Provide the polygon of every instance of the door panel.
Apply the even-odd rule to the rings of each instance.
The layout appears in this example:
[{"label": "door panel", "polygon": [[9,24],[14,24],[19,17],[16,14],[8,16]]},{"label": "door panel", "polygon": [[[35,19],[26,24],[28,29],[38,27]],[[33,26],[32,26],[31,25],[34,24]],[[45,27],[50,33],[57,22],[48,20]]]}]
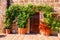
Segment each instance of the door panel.
[{"label": "door panel", "polygon": [[35,34],[39,33],[39,28],[38,30],[39,24],[39,13],[35,13],[37,14],[32,15],[32,18],[30,18],[30,33]]}]

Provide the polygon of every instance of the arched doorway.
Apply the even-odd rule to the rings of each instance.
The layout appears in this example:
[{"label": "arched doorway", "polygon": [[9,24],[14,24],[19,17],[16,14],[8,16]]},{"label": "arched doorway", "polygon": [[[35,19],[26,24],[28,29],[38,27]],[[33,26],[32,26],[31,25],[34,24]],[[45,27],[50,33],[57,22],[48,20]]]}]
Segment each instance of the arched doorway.
[{"label": "arched doorway", "polygon": [[38,30],[39,24],[39,13],[37,12],[36,14],[32,15],[32,17],[30,19],[30,33],[33,34],[38,34],[39,32],[39,28]]}]

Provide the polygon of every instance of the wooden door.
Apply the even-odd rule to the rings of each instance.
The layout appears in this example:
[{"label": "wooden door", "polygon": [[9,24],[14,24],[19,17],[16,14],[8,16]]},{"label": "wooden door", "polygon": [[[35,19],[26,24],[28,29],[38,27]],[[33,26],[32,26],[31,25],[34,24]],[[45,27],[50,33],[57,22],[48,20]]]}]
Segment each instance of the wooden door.
[{"label": "wooden door", "polygon": [[35,34],[39,33],[39,28],[38,30],[39,24],[39,13],[35,13],[37,14],[32,15],[32,18],[30,18],[30,33]]}]

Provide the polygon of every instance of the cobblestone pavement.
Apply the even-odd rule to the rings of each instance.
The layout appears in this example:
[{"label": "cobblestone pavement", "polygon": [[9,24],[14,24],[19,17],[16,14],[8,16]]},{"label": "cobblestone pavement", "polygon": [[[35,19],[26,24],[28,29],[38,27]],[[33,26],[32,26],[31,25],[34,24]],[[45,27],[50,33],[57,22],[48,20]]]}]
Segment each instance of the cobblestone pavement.
[{"label": "cobblestone pavement", "polygon": [[26,35],[14,34],[10,34],[6,35],[4,34],[0,34],[0,40],[60,40],[60,38],[55,36],[44,36],[37,34],[39,35]]}]

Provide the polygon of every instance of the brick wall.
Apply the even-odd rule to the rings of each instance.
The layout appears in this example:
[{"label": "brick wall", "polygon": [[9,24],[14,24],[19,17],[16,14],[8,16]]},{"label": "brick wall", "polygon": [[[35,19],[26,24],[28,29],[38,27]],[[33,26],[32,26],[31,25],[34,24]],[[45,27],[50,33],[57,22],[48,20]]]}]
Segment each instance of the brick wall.
[{"label": "brick wall", "polygon": [[[53,7],[54,10],[58,13],[60,13],[60,0],[11,0],[11,4],[14,4],[12,3],[17,4],[15,3],[20,4],[29,4],[27,3],[39,4],[39,3],[43,5],[47,4]],[[4,14],[6,9],[7,1],[8,0],[0,0],[0,30],[3,30],[4,26]]]}]

